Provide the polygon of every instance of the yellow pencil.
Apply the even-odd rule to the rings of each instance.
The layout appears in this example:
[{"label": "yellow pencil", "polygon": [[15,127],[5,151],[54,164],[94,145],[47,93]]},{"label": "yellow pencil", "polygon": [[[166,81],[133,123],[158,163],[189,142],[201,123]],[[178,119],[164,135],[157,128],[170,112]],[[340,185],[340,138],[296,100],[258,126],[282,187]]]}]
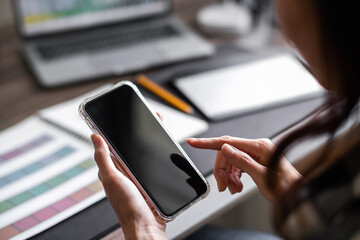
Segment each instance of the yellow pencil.
[{"label": "yellow pencil", "polygon": [[149,78],[142,74],[136,76],[137,83],[144,87],[172,105],[182,111],[189,114],[193,113],[193,108],[189,105],[166,90],[160,86],[149,79]]}]

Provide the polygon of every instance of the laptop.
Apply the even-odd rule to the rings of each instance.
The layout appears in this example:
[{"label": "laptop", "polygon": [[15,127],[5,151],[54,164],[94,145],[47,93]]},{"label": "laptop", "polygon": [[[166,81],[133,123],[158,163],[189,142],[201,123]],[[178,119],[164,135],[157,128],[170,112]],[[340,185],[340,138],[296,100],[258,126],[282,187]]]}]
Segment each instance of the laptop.
[{"label": "laptop", "polygon": [[120,75],[146,69],[152,67],[188,59],[208,56],[214,53],[214,46],[196,34],[177,18],[172,11],[171,0],[13,0],[18,30],[22,40],[22,46],[25,57],[39,83],[47,88],[111,75]]}]

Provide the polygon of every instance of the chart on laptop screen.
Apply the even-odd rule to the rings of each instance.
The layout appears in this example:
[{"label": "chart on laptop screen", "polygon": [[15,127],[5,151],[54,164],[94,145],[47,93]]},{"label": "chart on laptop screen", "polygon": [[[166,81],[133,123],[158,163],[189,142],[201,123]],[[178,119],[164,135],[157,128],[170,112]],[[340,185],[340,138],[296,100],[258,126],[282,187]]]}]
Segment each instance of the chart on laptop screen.
[{"label": "chart on laptop screen", "polygon": [[25,33],[30,34],[49,31],[54,29],[59,30],[66,28],[85,26],[99,23],[131,18],[138,16],[143,16],[147,14],[151,14],[163,11],[168,8],[168,0],[19,0],[21,18],[20,20],[23,26]]}]

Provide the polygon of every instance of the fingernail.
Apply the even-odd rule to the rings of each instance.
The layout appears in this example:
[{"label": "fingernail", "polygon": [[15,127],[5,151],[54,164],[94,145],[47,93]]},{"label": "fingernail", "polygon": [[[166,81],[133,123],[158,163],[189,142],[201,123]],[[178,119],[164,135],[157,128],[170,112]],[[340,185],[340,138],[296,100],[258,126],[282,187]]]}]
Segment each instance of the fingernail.
[{"label": "fingernail", "polygon": [[230,157],[231,155],[232,157],[233,153],[234,155],[236,150],[231,146],[227,144],[224,144],[222,147],[222,151],[225,155],[226,157],[226,155]]},{"label": "fingernail", "polygon": [[185,140],[190,141],[194,141],[198,139],[196,138],[188,138]]},{"label": "fingernail", "polygon": [[220,185],[217,185],[219,193],[220,192],[226,191],[224,190],[227,188],[223,189],[222,189]]}]

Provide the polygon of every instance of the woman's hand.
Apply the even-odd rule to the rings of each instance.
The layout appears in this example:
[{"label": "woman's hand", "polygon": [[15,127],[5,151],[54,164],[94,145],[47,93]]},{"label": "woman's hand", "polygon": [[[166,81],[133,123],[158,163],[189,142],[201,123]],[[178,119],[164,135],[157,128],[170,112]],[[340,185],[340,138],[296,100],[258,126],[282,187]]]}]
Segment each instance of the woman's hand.
[{"label": "woman's hand", "polygon": [[224,191],[227,187],[232,194],[242,191],[243,185],[240,179],[243,172],[249,174],[256,184],[260,191],[270,202],[275,203],[282,194],[296,181],[303,176],[284,158],[281,158],[277,172],[271,172],[271,175],[278,178],[277,186],[269,187],[266,181],[266,175],[268,172],[269,160],[275,149],[275,147],[269,139],[262,139],[252,140],[227,136],[217,138],[191,138],[187,140],[190,145],[197,148],[214,150],[218,151],[217,154],[213,173],[216,179],[219,191]]},{"label": "woman's hand", "polygon": [[91,137],[95,150],[95,155],[94,153],[95,160],[99,168],[99,178],[103,185],[108,199],[116,213],[123,231],[126,239],[166,239],[165,230],[166,224],[158,222],[142,196],[132,181],[127,178],[123,173],[119,171],[110,156],[108,147],[104,141],[100,136],[93,134]]}]

